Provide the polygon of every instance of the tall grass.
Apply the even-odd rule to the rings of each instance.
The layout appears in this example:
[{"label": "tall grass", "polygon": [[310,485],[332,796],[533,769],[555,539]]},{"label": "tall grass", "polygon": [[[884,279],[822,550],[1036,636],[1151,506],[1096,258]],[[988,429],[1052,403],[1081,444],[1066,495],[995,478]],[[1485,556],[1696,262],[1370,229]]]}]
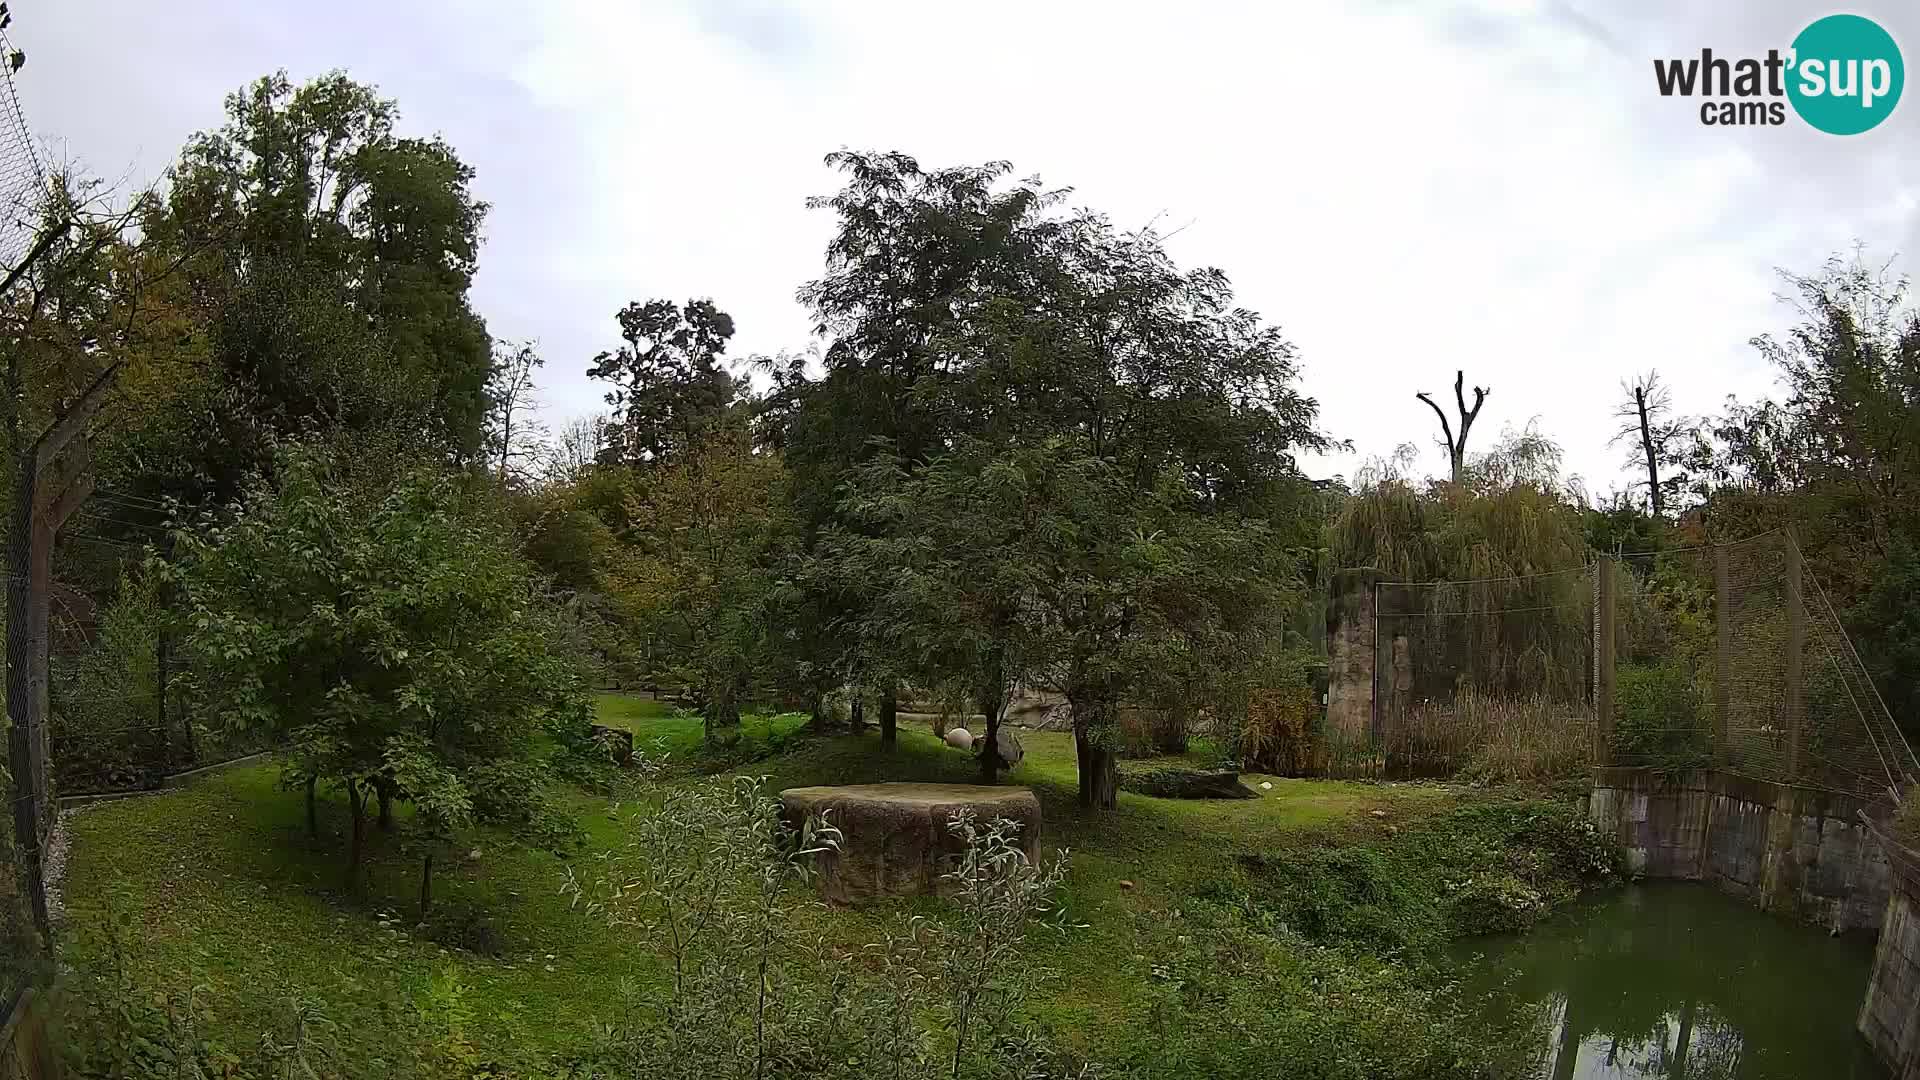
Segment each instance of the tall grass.
[{"label": "tall grass", "polygon": [[1596,762],[1597,729],[1590,709],[1541,695],[1509,697],[1463,688],[1451,702],[1424,700],[1390,710],[1382,719],[1380,737],[1343,741],[1332,739],[1326,749],[1329,775],[1346,777],[1457,778],[1479,783],[1545,783],[1580,776]]}]

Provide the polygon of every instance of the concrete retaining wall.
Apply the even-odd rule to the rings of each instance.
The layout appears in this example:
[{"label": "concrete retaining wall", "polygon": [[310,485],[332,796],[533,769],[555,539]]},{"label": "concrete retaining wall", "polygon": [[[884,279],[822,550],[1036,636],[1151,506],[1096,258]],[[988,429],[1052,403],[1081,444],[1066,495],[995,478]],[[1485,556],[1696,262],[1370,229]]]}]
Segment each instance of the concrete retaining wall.
[{"label": "concrete retaining wall", "polygon": [[1839,793],[1763,781],[1708,769],[1668,775],[1640,768],[1598,768],[1589,802],[1589,819],[1619,837],[1633,870],[1648,877],[1707,881],[1764,909],[1806,919],[1833,930],[1879,929],[1888,916],[1892,876],[1887,857],[1860,820],[1866,801]]},{"label": "concrete retaining wall", "polygon": [[1892,889],[1867,989],[1855,1025],[1896,1080],[1920,1080],[1920,854],[1907,849],[1884,834],[1874,834],[1875,843],[1886,853],[1891,869]]}]

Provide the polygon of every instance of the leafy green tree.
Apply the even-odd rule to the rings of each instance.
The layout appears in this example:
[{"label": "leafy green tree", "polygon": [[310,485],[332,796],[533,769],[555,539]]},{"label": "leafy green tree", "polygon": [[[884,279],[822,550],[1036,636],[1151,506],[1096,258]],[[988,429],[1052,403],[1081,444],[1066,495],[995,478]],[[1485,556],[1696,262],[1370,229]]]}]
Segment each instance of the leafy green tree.
[{"label": "leafy green tree", "polygon": [[729,742],[737,738],[741,708],[772,663],[770,618],[774,587],[792,541],[786,473],[778,456],[753,451],[743,430],[722,429],[710,433],[643,476],[629,499],[628,514],[633,524],[624,537],[625,547],[611,571],[615,592],[648,634],[655,669],[690,689],[703,715],[708,741]]},{"label": "leafy green tree", "polygon": [[1904,620],[1889,617],[1909,583],[1910,552],[1920,541],[1920,314],[1911,302],[1907,280],[1858,256],[1832,258],[1812,275],[1786,274],[1799,318],[1785,334],[1758,336],[1753,343],[1778,371],[1787,392],[1780,401],[1732,402],[1697,444],[1692,463],[1712,537],[1735,540],[1783,526],[1791,527],[1813,577],[1828,592],[1895,716],[1904,715],[1898,703],[1910,699],[1912,681],[1902,665],[1915,640]]},{"label": "leafy green tree", "polygon": [[691,300],[680,306],[666,300],[631,303],[617,314],[623,345],[598,355],[587,374],[616,384],[605,398],[615,411],[604,432],[603,460],[634,465],[649,462],[664,462],[735,420],[734,406],[750,393],[746,379],[733,376],[724,366],[725,348],[734,331],[733,319],[709,300]]},{"label": "leafy green tree", "polygon": [[[824,276],[801,290],[829,342],[818,381],[801,379],[791,365],[777,372],[770,407],[786,421],[777,434],[797,477],[800,515],[812,525],[831,521],[879,546],[908,539],[882,514],[850,521],[832,492],[878,452],[895,457],[902,491],[946,516],[957,492],[991,475],[984,462],[1015,463],[1050,512],[1076,522],[1076,543],[1036,552],[1036,574],[1050,575],[1055,638],[1069,647],[1052,661],[1080,688],[1088,725],[1107,731],[1125,696],[1143,688],[1126,665],[1163,659],[1134,651],[1171,645],[1171,624],[1159,622],[1148,560],[1121,540],[1146,518],[1188,540],[1210,528],[1206,516],[1263,529],[1271,517],[1309,546],[1315,529],[1302,523],[1318,510],[1292,454],[1329,444],[1314,426],[1316,404],[1298,393],[1294,351],[1275,327],[1235,303],[1230,285],[1218,270],[1181,271],[1152,232],[1122,234],[1096,213],[1055,213],[1060,197],[1031,180],[1007,183],[1008,164],[927,171],[907,155],[846,153],[828,158],[849,177],[840,193],[813,202],[841,219]],[[868,598],[887,607],[852,617],[888,640],[927,643],[939,634],[906,635],[901,604],[880,589]],[[1083,769],[1112,778],[1110,736],[1082,730]],[[970,438],[981,445],[977,461],[921,483],[914,479]],[[1097,778],[1083,791],[1090,802],[1112,805],[1111,784]],[[977,688],[1006,681],[989,676],[973,684],[975,701],[994,699]],[[948,527],[989,524],[942,516]],[[1004,612],[1018,588],[989,607]],[[992,658],[991,644],[974,647],[973,656]],[[1310,560],[1278,572],[1295,577]]]},{"label": "leafy green tree", "polygon": [[1014,690],[1044,672],[1042,612],[1035,595],[1043,570],[1028,539],[1060,526],[1043,488],[1033,483],[1034,454],[998,456],[980,443],[969,443],[915,472],[895,456],[877,457],[854,471],[847,484],[841,512],[850,525],[830,527],[817,545],[810,573],[855,590],[851,631],[866,657],[860,668],[921,686],[957,686],[986,720],[978,754],[983,781],[991,784],[1004,766],[995,741]]},{"label": "leafy green tree", "polygon": [[152,243],[182,261],[178,329],[154,347],[170,366],[146,384],[142,424],[127,433],[115,485],[144,495],[174,494],[197,506],[219,506],[239,495],[252,474],[273,465],[273,448],[280,440],[331,431],[387,428],[425,433],[440,450],[459,460],[478,460],[483,447],[491,365],[486,327],[467,301],[486,206],[471,196],[472,172],[442,140],[398,136],[397,108],[370,88],[336,72],[296,88],[282,73],[259,80],[226,100],[227,124],[191,138],[172,172],[167,197],[143,216],[142,229]]},{"label": "leafy green tree", "polygon": [[[160,568],[183,592],[184,646],[196,660],[194,693],[205,718],[284,736],[292,747],[289,768],[305,780],[336,782],[346,790],[352,816],[347,880],[358,885],[370,798],[385,796],[413,799],[431,835],[449,835],[490,799],[500,803],[501,765],[527,758],[544,718],[584,723],[584,697],[570,662],[551,646],[545,603],[484,488],[426,465],[406,466],[397,478],[354,469],[342,456],[304,447],[283,453],[275,484],[257,483],[232,521],[176,534],[178,564]],[[432,853],[423,868],[422,903],[430,898]]]}]

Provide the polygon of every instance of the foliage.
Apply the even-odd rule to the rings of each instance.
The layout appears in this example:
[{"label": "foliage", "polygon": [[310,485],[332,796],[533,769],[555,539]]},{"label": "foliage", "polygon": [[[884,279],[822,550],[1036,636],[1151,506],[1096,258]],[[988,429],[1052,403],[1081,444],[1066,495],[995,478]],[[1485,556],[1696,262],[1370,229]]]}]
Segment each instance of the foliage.
[{"label": "foliage", "polygon": [[771,661],[769,608],[775,582],[791,540],[787,477],[776,454],[754,452],[743,432],[720,430],[647,472],[628,501],[628,516],[635,523],[610,573],[615,596],[648,635],[653,678],[688,687],[706,720],[709,742],[722,743],[737,739],[740,714]]},{"label": "foliage", "polygon": [[177,289],[161,299],[179,314],[170,334],[135,353],[136,363],[154,365],[153,375],[139,380],[139,422],[110,432],[107,456],[119,488],[150,494],[175,493],[195,507],[218,506],[240,495],[252,473],[271,468],[279,441],[338,430],[401,430],[462,461],[477,460],[482,448],[492,360],[485,326],[467,302],[486,206],[471,196],[472,171],[443,140],[398,135],[398,108],[371,88],[334,72],[297,87],[282,73],[258,80],[226,99],[227,124],[191,138],[170,175],[169,193],[142,220],[150,243],[182,266]]},{"label": "foliage", "polygon": [[1419,822],[1377,843],[1246,856],[1252,883],[1244,895],[1222,895],[1220,899],[1240,906],[1270,926],[1284,926],[1314,941],[1363,944],[1383,954],[1431,954],[1449,938],[1521,929],[1588,887],[1617,880],[1624,870],[1623,853],[1571,804],[1517,800],[1466,807]]},{"label": "foliage", "polygon": [[333,1025],[317,1002],[292,997],[281,1003],[274,1030],[262,1033],[256,1046],[226,1047],[206,1034],[209,990],[199,985],[182,992],[150,989],[130,958],[134,924],[126,911],[117,909],[102,928],[109,964],[102,970],[81,975],[61,989],[56,1022],[68,1072],[79,1077],[123,1080],[218,1076],[238,1080],[291,1080],[331,1073],[328,1049]]},{"label": "foliage", "polygon": [[53,691],[49,702],[51,755],[62,789],[71,793],[143,786],[151,775],[185,763],[184,746],[166,746],[171,733],[157,731],[157,645],[163,617],[152,578],[123,579],[115,599],[100,613],[94,644],[76,655],[54,657]]},{"label": "foliage", "polygon": [[497,785],[514,774],[502,764],[529,756],[543,716],[568,716],[584,727],[584,706],[572,667],[549,646],[547,613],[527,567],[513,552],[496,509],[455,478],[423,465],[373,484],[318,450],[300,449],[282,456],[277,487],[257,486],[235,519],[204,531],[177,533],[179,563],[154,569],[182,587],[185,609],[183,646],[199,659],[192,688],[201,715],[289,740],[297,774],[344,785],[355,814],[348,879],[357,875],[368,794],[411,799],[433,836],[447,836],[471,821],[476,805],[497,807],[526,785]]},{"label": "foliage", "polygon": [[667,462],[680,452],[708,442],[733,421],[736,401],[746,399],[750,388],[744,378],[735,379],[722,365],[726,344],[734,332],[733,319],[709,300],[693,300],[680,307],[665,299],[631,303],[616,315],[624,345],[598,355],[587,374],[616,384],[605,398],[615,412],[598,435],[603,444],[599,460],[631,464]]},{"label": "foliage", "polygon": [[1895,717],[1920,716],[1920,538],[1898,540],[1871,588],[1847,614],[1846,626],[1858,642],[1865,665],[1875,674],[1889,709]]},{"label": "foliage", "polygon": [[1462,779],[1479,784],[1543,784],[1584,780],[1595,759],[1597,733],[1590,709],[1537,696],[1516,699],[1489,696],[1469,688],[1457,696],[1449,711],[1453,727],[1458,733],[1450,740],[1466,749],[1466,761],[1459,774]]},{"label": "foliage", "polygon": [[[794,469],[800,519],[841,531],[824,556],[900,571],[852,593],[851,623],[871,634],[849,660],[812,628],[797,637],[812,654],[796,671],[918,659],[901,641],[938,638],[928,683],[964,686],[992,723],[1020,669],[1043,661],[1074,703],[1090,804],[1112,807],[1118,709],[1137,698],[1164,715],[1207,708],[1242,715],[1250,685],[1244,660],[1285,631],[1289,594],[1315,563],[1312,522],[1320,508],[1294,462],[1295,451],[1332,445],[1315,427],[1316,403],[1298,393],[1296,354],[1278,329],[1236,303],[1224,273],[1176,268],[1155,232],[1122,233],[1094,212],[1057,213],[1060,196],[1031,180],[1006,184],[1007,163],[929,171],[907,155],[843,152],[828,159],[849,177],[841,192],[814,202],[840,218],[824,275],[801,290],[830,341],[816,381],[797,363],[776,364],[772,433]],[[931,560],[909,542],[930,535],[1020,542]]]},{"label": "foliage", "polygon": [[1616,673],[1614,729],[1612,739],[1612,760],[1620,764],[1643,765],[1674,771],[1704,766],[1712,760],[1712,732],[1707,703],[1687,666],[1673,659],[1653,664],[1621,664]]},{"label": "foliage", "polygon": [[[601,856],[601,865],[589,882],[570,874],[565,890],[590,913],[663,947],[672,978],[664,1001],[647,1003],[637,1022],[614,1030],[595,1062],[598,1070],[650,1076],[1030,1076],[1041,1059],[1010,1024],[1034,975],[1019,961],[1027,926],[1046,913],[1064,874],[1064,858],[1047,867],[1029,863],[1008,822],[959,817],[951,825],[967,849],[949,875],[956,912],[951,925],[915,917],[867,948],[882,978],[855,975],[854,957],[804,933],[789,882],[805,882],[812,859],[839,842],[831,821],[812,819],[795,829],[756,780],[736,777],[730,784],[658,789],[627,817],[627,842]],[[938,1019],[939,1041],[920,1024],[929,1011]]]}]

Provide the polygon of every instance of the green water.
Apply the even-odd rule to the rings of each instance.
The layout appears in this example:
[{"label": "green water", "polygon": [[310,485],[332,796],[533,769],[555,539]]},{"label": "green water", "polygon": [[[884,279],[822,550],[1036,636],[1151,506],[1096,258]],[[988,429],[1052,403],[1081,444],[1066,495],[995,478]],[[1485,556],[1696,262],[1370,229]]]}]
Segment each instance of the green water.
[{"label": "green water", "polygon": [[1544,1007],[1543,1078],[1687,1077],[1774,1080],[1881,1079],[1886,1075],[1853,1027],[1872,961],[1873,941],[1865,936],[1833,937],[1818,929],[1774,918],[1705,886],[1678,882],[1632,886],[1587,901],[1522,936],[1474,941],[1463,952],[1468,990],[1485,997],[1489,1009]]}]

